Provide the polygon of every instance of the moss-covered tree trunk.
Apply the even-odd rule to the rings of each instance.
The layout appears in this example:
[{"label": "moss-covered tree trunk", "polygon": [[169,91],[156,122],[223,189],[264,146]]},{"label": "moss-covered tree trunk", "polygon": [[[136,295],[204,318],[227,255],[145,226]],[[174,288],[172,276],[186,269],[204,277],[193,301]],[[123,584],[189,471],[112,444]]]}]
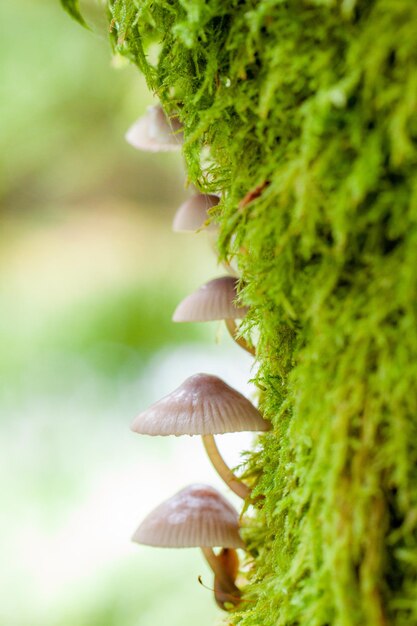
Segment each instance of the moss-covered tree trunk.
[{"label": "moss-covered tree trunk", "polygon": [[[179,113],[185,128],[185,150],[189,179],[203,191],[223,193],[217,216],[221,228],[220,253],[226,257],[235,256],[242,273],[242,299],[252,308],[246,327],[259,329],[257,382],[262,391],[264,412],[274,425],[250,463],[260,473],[256,491],[266,496],[247,538],[256,562],[243,606],[232,618],[242,626],[409,626],[417,623],[417,53],[417,1],[410,0],[114,0],[108,5],[115,48],[136,62],[168,112]],[[146,54],[151,44],[158,53],[153,64]]]}]

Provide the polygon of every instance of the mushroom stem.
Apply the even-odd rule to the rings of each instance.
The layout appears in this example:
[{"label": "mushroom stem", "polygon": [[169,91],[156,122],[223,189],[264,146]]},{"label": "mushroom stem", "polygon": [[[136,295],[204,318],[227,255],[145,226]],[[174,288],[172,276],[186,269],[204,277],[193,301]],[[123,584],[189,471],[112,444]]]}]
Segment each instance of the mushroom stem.
[{"label": "mushroom stem", "polygon": [[233,340],[241,347],[252,355],[256,355],[256,352],[254,348],[248,344],[248,343],[243,337],[237,336],[238,327],[234,319],[224,319],[225,323],[229,333]]},{"label": "mushroom stem", "polygon": [[238,279],[239,275],[238,271],[233,268],[231,264],[227,261],[222,261],[222,263],[221,263],[226,272],[231,276]]},{"label": "mushroom stem", "polygon": [[216,575],[214,578],[214,595],[216,603],[222,610],[229,610],[227,605],[230,604],[237,606],[242,602],[241,593],[235,584],[233,589],[229,589],[225,588],[220,582]]},{"label": "mushroom stem", "polygon": [[225,569],[221,560],[214,552],[212,548],[208,547],[200,547],[206,560],[213,572],[216,578],[219,582],[224,593],[230,593],[231,596],[240,597],[240,592],[236,586],[233,579]]},{"label": "mushroom stem", "polygon": [[240,497],[245,500],[251,495],[251,489],[235,476],[235,475],[224,461],[218,449],[213,435],[202,435],[203,444],[212,464],[220,476],[230,489],[236,493]]},{"label": "mushroom stem", "polygon": [[222,548],[217,557],[227,575],[233,582],[233,588],[229,586],[225,587],[216,575],[214,578],[214,594],[217,605],[224,610],[228,610],[228,605],[238,606],[242,601],[240,589],[235,584],[236,579],[239,569],[239,559],[236,549]]},{"label": "mushroom stem", "polygon": [[[239,277],[239,273],[228,261],[224,259],[224,260],[220,261],[221,266],[224,268],[228,275],[237,278]],[[217,255],[218,254],[217,245],[217,234],[215,234],[215,236],[211,238],[210,243],[212,251]]]}]

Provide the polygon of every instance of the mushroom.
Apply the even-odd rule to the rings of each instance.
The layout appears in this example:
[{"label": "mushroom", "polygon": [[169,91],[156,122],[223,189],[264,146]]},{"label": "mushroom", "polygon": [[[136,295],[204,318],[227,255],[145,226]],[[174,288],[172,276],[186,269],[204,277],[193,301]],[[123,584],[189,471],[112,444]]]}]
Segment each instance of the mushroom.
[{"label": "mushroom", "polygon": [[181,386],[142,412],[134,420],[130,429],[139,434],[168,436],[197,435],[202,436],[204,447],[214,467],[223,480],[236,494],[245,499],[250,495],[251,489],[235,476],[221,456],[214,439],[214,435],[242,431],[264,431],[269,429],[270,425],[261,415],[254,405],[241,394],[216,376],[200,373],[187,378]]},{"label": "mushroom", "polygon": [[140,150],[150,152],[163,152],[180,150],[183,140],[182,125],[177,117],[168,118],[160,104],[148,107],[146,114],[138,119],[128,130],[125,136],[128,143]]},{"label": "mushroom", "polygon": [[172,318],[174,322],[199,322],[219,320],[224,320],[229,333],[235,342],[251,354],[255,354],[254,348],[242,337],[238,336],[238,328],[235,320],[245,317],[249,307],[240,307],[235,305],[237,294],[236,290],[238,279],[229,276],[225,276],[210,281],[202,285],[199,289],[188,296],[177,306]]},{"label": "mushroom", "polygon": [[183,489],[162,503],[145,518],[134,533],[132,540],[137,543],[150,546],[179,548],[190,547],[200,547],[206,560],[214,573],[219,595],[222,599],[223,609],[225,602],[239,603],[240,599],[240,590],[235,586],[237,556],[225,558],[224,554],[216,555],[212,548],[217,547],[232,549],[245,547],[239,533],[238,513],[230,503],[213,487],[201,484],[193,484]]},{"label": "mushroom", "polygon": [[205,226],[207,231],[217,231],[217,226],[212,222],[206,225],[208,218],[208,210],[217,205],[220,199],[219,196],[212,194],[203,194],[199,193],[193,195],[182,204],[178,209],[174,218],[172,227],[174,232],[195,232],[201,229]]}]

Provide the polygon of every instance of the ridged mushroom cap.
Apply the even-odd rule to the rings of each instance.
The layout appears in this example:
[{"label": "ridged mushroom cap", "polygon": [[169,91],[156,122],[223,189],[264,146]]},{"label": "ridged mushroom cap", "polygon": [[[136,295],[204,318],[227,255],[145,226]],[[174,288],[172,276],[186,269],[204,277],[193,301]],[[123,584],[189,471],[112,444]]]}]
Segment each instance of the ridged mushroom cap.
[{"label": "ridged mushroom cap", "polygon": [[212,194],[195,194],[181,204],[176,213],[173,221],[172,228],[174,232],[195,232],[204,227],[209,231],[217,231],[217,226],[212,222],[205,226],[206,221],[208,220],[208,210],[219,203],[220,198]]},{"label": "ridged mushroom cap", "polygon": [[244,431],[264,431],[269,429],[270,425],[261,415],[254,405],[240,393],[215,376],[201,373],[190,377],[178,388],[142,412],[134,419],[131,428],[136,433],[156,436],[176,435],[210,435]]},{"label": "ridged mushroom cap", "polygon": [[248,307],[237,307],[234,303],[237,297],[236,287],[238,280],[230,276],[224,276],[210,281],[204,284],[197,290],[180,302],[175,311],[172,318],[174,322],[199,322],[229,319],[239,319],[245,317],[248,311]]},{"label": "ridged mushroom cap", "polygon": [[161,504],[146,517],[134,533],[132,540],[140,544],[161,547],[217,547],[238,548],[245,547],[239,534],[238,513],[230,503],[218,492],[213,487],[201,484],[193,484],[183,489]]},{"label": "ridged mushroom cap", "polygon": [[160,104],[148,107],[146,114],[137,120],[128,130],[125,136],[128,143],[140,150],[150,152],[163,152],[180,150],[183,140],[182,125],[176,117],[168,118]]}]

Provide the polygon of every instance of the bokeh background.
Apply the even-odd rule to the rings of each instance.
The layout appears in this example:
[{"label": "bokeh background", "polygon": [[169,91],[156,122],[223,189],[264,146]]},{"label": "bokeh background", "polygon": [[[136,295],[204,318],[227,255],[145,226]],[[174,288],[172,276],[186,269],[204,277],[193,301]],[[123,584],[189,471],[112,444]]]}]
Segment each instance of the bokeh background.
[{"label": "bokeh background", "polygon": [[[5,626],[157,626],[211,625],[221,617],[210,592],[197,583],[199,573],[209,587],[213,580],[197,549],[174,551],[140,547],[129,542],[132,533],[147,511],[190,482],[209,482],[226,492],[206,461],[198,438],[152,439],[131,434],[128,426],[135,414],[198,371],[213,372],[249,395],[250,358],[231,342],[219,325],[174,325],[170,317],[177,302],[200,284],[221,273],[206,235],[174,235],[170,228],[174,210],[186,196],[182,156],[141,154],[124,142],[125,129],[153,102],[137,70],[112,57],[104,29],[93,15],[94,31],[89,33],[70,20],[56,0],[20,0],[2,4],[0,51],[0,381],[1,508],[0,625]],[[245,437],[224,437],[220,445],[231,463],[239,463],[239,451],[249,443]]]}]

